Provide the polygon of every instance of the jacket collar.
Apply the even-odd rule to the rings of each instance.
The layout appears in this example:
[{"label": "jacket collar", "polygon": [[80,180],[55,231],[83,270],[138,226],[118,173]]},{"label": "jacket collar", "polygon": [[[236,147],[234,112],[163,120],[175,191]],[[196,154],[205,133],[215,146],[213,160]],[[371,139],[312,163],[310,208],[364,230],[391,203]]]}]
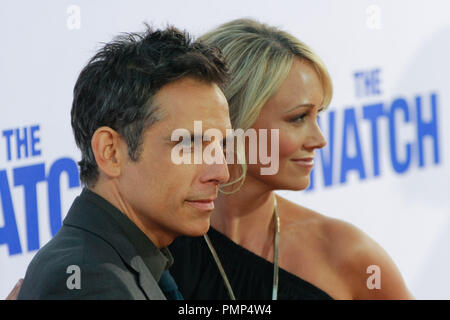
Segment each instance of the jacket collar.
[{"label": "jacket collar", "polygon": [[160,266],[157,264],[156,270],[149,270],[144,261],[128,238],[118,222],[114,217],[114,214],[123,214],[110,203],[98,195],[88,189],[84,189],[79,197],[77,197],[71,207],[63,223],[68,226],[79,228],[95,234],[111,245],[121,257],[126,264],[138,273],[139,284],[149,299],[154,300],[164,300],[166,299],[160,288],[153,272],[157,273],[157,279],[164,270],[164,260],[162,260]]}]

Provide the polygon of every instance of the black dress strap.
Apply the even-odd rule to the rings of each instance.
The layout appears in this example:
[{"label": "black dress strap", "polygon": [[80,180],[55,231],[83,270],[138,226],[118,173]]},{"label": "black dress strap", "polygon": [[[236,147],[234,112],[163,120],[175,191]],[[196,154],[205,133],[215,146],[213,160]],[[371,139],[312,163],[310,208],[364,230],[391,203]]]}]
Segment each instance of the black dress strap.
[{"label": "black dress strap", "polygon": [[[174,257],[174,263],[169,270],[175,279],[185,299],[202,299],[225,300],[229,299],[223,280],[203,237],[192,238],[188,237],[180,237],[174,241],[169,248]],[[208,234],[213,245],[216,250],[233,289],[236,299],[240,300],[244,299],[249,300],[257,299],[264,300],[270,300],[272,294],[273,264],[234,242],[224,235],[211,227]],[[279,279],[278,300],[301,300],[332,299],[327,293],[308,282],[281,268],[279,268]]]}]

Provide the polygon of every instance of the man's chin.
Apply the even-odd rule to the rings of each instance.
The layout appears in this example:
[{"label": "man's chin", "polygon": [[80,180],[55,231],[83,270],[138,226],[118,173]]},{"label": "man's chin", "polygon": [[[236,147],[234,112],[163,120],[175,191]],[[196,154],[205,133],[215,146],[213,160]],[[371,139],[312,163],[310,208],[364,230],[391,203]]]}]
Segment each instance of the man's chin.
[{"label": "man's chin", "polygon": [[210,224],[208,220],[208,223],[201,223],[197,224],[188,230],[186,235],[192,237],[198,237],[202,236],[207,233],[210,227]]}]

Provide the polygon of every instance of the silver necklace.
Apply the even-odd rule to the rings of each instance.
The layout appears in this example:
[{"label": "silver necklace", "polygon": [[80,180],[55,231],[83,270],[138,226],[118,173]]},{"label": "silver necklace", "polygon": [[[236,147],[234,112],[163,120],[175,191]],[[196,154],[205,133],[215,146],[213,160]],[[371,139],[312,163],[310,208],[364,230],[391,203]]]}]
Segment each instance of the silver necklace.
[{"label": "silver necklace", "polygon": [[[278,264],[278,254],[279,238],[280,226],[278,210],[276,198],[274,195],[274,218],[275,222],[274,243],[274,266],[273,281],[272,300],[277,300],[279,271]],[[236,300],[235,296],[225,272],[218,256],[207,234],[204,234],[204,238],[213,257],[225,284],[229,296],[231,300]]]}]

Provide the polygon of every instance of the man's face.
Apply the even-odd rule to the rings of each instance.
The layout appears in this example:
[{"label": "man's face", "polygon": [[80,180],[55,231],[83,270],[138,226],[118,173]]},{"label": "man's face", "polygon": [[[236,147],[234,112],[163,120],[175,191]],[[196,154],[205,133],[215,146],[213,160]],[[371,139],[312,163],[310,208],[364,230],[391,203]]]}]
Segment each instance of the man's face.
[{"label": "man's face", "polygon": [[[163,87],[154,97],[154,102],[162,113],[162,118],[144,132],[143,139],[142,151],[137,162],[129,160],[123,165],[122,173],[118,182],[119,191],[132,220],[143,230],[156,237],[150,240],[159,242],[155,239],[169,239],[180,235],[199,236],[207,232],[210,224],[210,216],[213,207],[212,200],[216,198],[219,185],[228,181],[229,175],[225,160],[220,164],[206,164],[203,160],[202,164],[175,164],[171,158],[172,149],[180,142],[171,140],[172,131],[183,127],[193,133],[194,129],[194,121],[202,121],[203,132],[209,128],[217,128],[226,138],[226,130],[231,128],[226,98],[217,85],[188,78],[184,78],[171,83]],[[204,141],[203,147],[210,143],[222,143],[219,141]]]}]

